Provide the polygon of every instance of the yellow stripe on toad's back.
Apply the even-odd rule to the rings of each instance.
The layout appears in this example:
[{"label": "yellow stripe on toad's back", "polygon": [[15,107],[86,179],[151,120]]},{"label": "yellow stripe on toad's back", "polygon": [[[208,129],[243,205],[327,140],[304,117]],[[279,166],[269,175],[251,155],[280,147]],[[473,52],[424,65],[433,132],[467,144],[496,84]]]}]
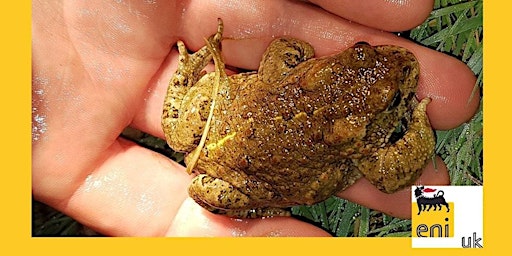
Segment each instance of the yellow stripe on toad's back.
[{"label": "yellow stripe on toad's back", "polygon": [[222,146],[226,141],[231,139],[235,136],[237,132],[233,132],[231,133],[230,133],[224,137],[220,139],[216,142],[211,143],[206,146],[209,151],[216,149],[218,147]]}]

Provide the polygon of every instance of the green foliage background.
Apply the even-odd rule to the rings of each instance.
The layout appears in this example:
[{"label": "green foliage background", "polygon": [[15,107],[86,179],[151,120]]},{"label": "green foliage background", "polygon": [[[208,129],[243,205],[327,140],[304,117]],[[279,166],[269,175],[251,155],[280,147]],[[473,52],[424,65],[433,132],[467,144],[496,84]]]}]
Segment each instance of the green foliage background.
[{"label": "green foliage background", "polygon": [[[467,64],[478,78],[474,89],[482,88],[483,26],[483,0],[470,1],[458,0],[436,0],[434,9],[423,24],[410,31],[399,34],[423,45],[454,56]],[[292,208],[292,213],[297,217],[321,227],[335,236],[342,237],[406,237],[411,235],[411,220],[404,220],[388,216],[382,213],[336,197],[332,197],[327,200],[312,206],[300,206]],[[436,153],[442,157],[449,170],[452,185],[483,185],[482,158],[483,154],[482,127],[482,111],[481,106],[478,113],[468,122],[454,129],[446,131],[436,131],[437,140]],[[100,235],[88,229],[67,216],[33,199],[32,236],[89,236]],[[147,147],[171,157],[179,162],[183,159],[182,155],[174,152],[167,147],[163,141],[134,130],[128,129],[122,135]]]}]

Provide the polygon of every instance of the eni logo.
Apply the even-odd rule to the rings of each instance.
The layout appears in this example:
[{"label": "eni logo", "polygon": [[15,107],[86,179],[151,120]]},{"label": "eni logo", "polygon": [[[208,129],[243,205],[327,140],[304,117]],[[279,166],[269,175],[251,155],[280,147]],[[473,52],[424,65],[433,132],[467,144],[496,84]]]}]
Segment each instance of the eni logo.
[{"label": "eni logo", "polygon": [[418,208],[418,215],[423,211],[430,211],[431,208],[434,207],[434,211],[442,209],[442,205],[446,207],[446,211],[449,212],[450,208],[444,197],[444,191],[440,190],[435,194],[431,197],[427,197],[424,193],[431,193],[436,192],[437,189],[425,188],[423,186],[419,187],[416,187],[415,192],[415,196]]},{"label": "eni logo", "polygon": [[444,191],[431,187],[417,186],[414,190],[415,203],[413,200],[412,211],[413,211],[412,218],[413,228],[412,237],[453,237],[454,233],[454,216],[453,212],[454,206],[454,202],[447,202]]},{"label": "eni logo", "polygon": [[411,224],[412,248],[483,248],[483,186],[459,186],[413,185],[410,190],[411,210],[411,214],[412,220]]}]

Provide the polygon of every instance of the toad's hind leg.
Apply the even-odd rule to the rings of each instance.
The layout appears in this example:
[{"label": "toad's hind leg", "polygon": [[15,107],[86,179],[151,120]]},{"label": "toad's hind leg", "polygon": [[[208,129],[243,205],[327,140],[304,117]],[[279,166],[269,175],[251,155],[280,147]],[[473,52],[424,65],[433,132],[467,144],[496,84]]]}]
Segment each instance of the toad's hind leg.
[{"label": "toad's hind leg", "polygon": [[[203,68],[212,60],[212,55],[206,45],[193,54],[189,54],[183,42],[178,40],[177,45],[179,53],[177,70],[171,79],[168,87],[164,103],[162,118],[162,127],[168,143],[174,150],[184,152],[189,152],[197,146],[197,139],[192,136],[185,138],[176,132],[180,117],[187,110],[182,104],[184,98],[191,87],[195,85],[202,76]],[[223,27],[222,21],[219,19],[218,29],[216,33],[208,38],[208,42],[218,48],[222,39]],[[198,137],[202,136],[199,132]]]},{"label": "toad's hind leg", "polygon": [[431,99],[425,97],[413,111],[412,118],[408,129],[402,138],[389,147],[381,149],[371,157],[362,160],[359,166],[362,173],[370,182],[382,191],[388,193],[394,192],[409,185],[418,178],[421,172],[433,155],[435,143],[435,138],[426,113],[426,108]]},{"label": "toad's hind leg", "polygon": [[239,218],[254,218],[272,216],[290,216],[290,212],[284,209],[272,207],[251,207],[251,199],[236,188],[224,180],[212,177],[204,174],[200,174],[194,178],[189,188],[189,195],[200,205],[212,213],[225,215],[230,217]]}]

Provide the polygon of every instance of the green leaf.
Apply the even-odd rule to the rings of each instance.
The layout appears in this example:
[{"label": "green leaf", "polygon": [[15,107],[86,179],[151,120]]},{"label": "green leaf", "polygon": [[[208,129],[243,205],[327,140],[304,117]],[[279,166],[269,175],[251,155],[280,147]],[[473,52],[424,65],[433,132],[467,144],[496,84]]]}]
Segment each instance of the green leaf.
[{"label": "green leaf", "polygon": [[[471,8],[475,6],[477,1],[469,1],[469,2],[453,5],[442,8],[437,9],[432,11],[429,17],[430,18],[436,18],[448,15],[453,13],[462,12]],[[445,5],[447,5],[446,2]]]},{"label": "green leaf", "polygon": [[336,230],[335,229],[335,234],[338,236],[346,237],[349,233],[351,227],[351,223],[355,215],[358,211],[360,206],[354,203],[347,201],[345,205],[345,209],[342,214],[340,224]]},{"label": "green leaf", "polygon": [[368,208],[362,207],[361,208],[361,215],[357,218],[358,222],[357,220],[358,225],[354,228],[357,228],[357,236],[360,237],[366,237],[369,230],[370,215],[370,211]]}]

